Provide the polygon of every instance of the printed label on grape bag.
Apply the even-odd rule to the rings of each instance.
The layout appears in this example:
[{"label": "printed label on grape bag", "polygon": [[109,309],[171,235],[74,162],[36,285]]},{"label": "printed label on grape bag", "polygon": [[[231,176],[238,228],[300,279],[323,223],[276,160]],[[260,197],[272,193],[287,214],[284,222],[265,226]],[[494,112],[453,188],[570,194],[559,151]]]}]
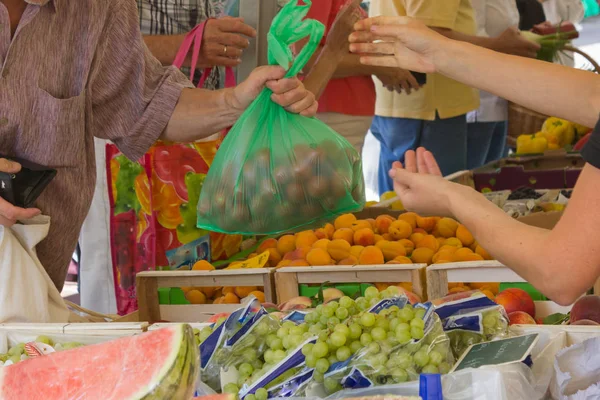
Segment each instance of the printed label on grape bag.
[{"label": "printed label on grape bag", "polygon": [[381,300],[368,310],[368,312],[378,314],[383,310],[388,309],[394,306],[396,306],[401,309],[405,307],[408,302],[408,298],[402,295],[400,296]]},{"label": "printed label on grape bag", "polygon": [[483,318],[481,314],[471,314],[473,315],[463,316],[450,317],[444,320],[443,321],[443,331],[463,330],[476,333],[483,334],[484,331],[482,322]]},{"label": "printed label on grape bag", "polygon": [[299,324],[303,323],[305,319],[305,316],[309,313],[296,310],[294,311],[283,318],[283,321],[290,321]]},{"label": "printed label on grape bag", "polygon": [[248,394],[255,394],[258,389],[265,387],[285,373],[304,364],[305,362],[305,357],[302,352],[302,348],[308,343],[315,344],[318,339],[316,336],[305,341],[292,352],[287,357],[277,364],[268,372],[250,386],[244,386],[241,390],[239,396],[240,400],[243,400]]},{"label": "printed label on grape bag", "polygon": [[242,327],[229,338],[225,343],[224,348],[229,348],[236,344],[240,340],[248,334],[253,328],[259,324],[263,317],[268,317],[268,313],[265,309],[261,307],[256,314],[253,315],[250,319],[243,323]]},{"label": "printed label on grape bag", "polygon": [[332,364],[327,372],[324,376],[326,377],[330,377],[348,368],[352,361],[358,358],[358,353],[348,358],[347,360],[338,362]]},{"label": "printed label on grape bag", "polygon": [[303,371],[282,383],[268,390],[268,398],[275,398],[298,397],[305,388],[311,381],[315,370],[310,368],[309,370]]},{"label": "printed label on grape bag", "polygon": [[224,341],[229,331],[232,331],[239,322],[247,308],[243,308],[235,311],[220,325],[213,330],[206,340],[199,345],[200,355],[200,363],[201,369],[205,369],[209,365],[210,361],[221,343]]},{"label": "printed label on grape bag", "polygon": [[477,293],[472,296],[444,303],[436,307],[435,311],[442,320],[443,320],[452,315],[455,315],[460,312],[464,313],[468,313],[474,310],[479,309],[498,306],[498,305],[482,293]]},{"label": "printed label on grape bag", "polygon": [[349,389],[361,389],[370,387],[374,386],[374,382],[367,378],[363,372],[358,368],[354,367],[349,374],[342,379],[341,383],[344,388]]}]

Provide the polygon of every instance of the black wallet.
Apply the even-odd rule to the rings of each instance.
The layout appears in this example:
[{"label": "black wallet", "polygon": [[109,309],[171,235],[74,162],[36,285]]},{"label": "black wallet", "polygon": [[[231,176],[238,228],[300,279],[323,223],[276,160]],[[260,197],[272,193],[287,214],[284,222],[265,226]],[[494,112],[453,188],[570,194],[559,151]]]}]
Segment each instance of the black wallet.
[{"label": "black wallet", "polygon": [[425,85],[427,82],[427,75],[424,73],[422,73],[410,71],[413,76],[414,76],[416,80],[419,85]]},{"label": "black wallet", "polygon": [[0,158],[4,158],[17,162],[22,166],[21,171],[15,174],[0,172],[0,197],[17,207],[28,208],[32,207],[34,203],[56,175],[56,170],[43,167],[29,161],[11,157],[7,157],[0,155]]}]

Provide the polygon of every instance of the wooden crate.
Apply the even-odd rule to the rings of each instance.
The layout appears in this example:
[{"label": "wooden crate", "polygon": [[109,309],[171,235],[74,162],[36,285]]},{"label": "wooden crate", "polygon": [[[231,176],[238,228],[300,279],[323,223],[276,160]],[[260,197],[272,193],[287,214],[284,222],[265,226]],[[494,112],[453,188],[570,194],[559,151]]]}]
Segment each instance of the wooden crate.
[{"label": "wooden crate", "polygon": [[255,286],[264,286],[265,300],[272,303],[276,302],[272,269],[261,268],[263,269],[243,269],[208,271],[151,271],[138,273],[136,277],[137,296],[140,320],[154,323],[163,321],[176,322],[203,322],[215,314],[225,312],[231,312],[240,307],[240,304],[204,305],[159,305],[158,288],[186,287]]},{"label": "wooden crate", "polygon": [[114,322],[106,323],[10,323],[0,324],[0,332],[5,331],[47,332],[61,334],[102,336],[105,335],[111,336],[120,335],[124,336],[143,333],[147,331],[149,324],[146,322],[128,322],[124,323]]},{"label": "wooden crate", "polygon": [[[437,299],[446,296],[448,292],[448,284],[462,282],[475,282],[526,283],[526,281],[512,270],[497,261],[475,261],[471,262],[462,262],[430,265],[427,269],[427,293],[429,299]],[[561,306],[551,301],[535,301],[537,317],[545,317],[554,313],[566,313],[571,310],[571,306]]]},{"label": "wooden crate", "polygon": [[411,282],[413,286],[413,292],[423,299],[426,297],[425,264],[399,264],[387,265],[328,266],[298,267],[286,267],[278,269],[275,275],[275,279],[278,299],[282,303],[299,296],[299,284],[318,284],[326,282],[334,283],[376,283],[399,282]]}]

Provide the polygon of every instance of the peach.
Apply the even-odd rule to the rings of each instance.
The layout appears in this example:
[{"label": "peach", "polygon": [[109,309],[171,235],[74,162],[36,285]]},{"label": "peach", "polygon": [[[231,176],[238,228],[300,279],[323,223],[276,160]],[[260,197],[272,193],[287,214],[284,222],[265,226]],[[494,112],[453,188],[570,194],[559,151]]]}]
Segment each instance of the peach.
[{"label": "peach", "polygon": [[352,230],[356,232],[357,231],[360,229],[367,229],[372,230],[372,226],[371,225],[368,221],[364,220],[358,220],[354,222],[353,221],[351,228]]},{"label": "peach", "polygon": [[600,296],[594,295],[587,295],[577,300],[573,306],[571,311],[570,322],[572,324],[579,321],[584,320],[590,320],[600,324]]},{"label": "peach", "polygon": [[415,248],[415,244],[410,240],[407,239],[403,239],[399,241],[404,247],[406,251],[406,255],[411,255]]},{"label": "peach", "polygon": [[352,214],[345,214],[336,218],[334,222],[334,226],[336,230],[338,230],[344,228],[351,228],[353,224],[358,219]]},{"label": "peach", "polygon": [[473,236],[471,233],[464,225],[460,224],[457,229],[456,232],[456,238],[461,241],[462,245],[466,247],[470,247],[474,242],[475,241]]},{"label": "peach", "polygon": [[343,228],[336,230],[334,234],[333,235],[333,239],[340,239],[344,240],[350,244],[352,245],[353,244],[354,232],[349,228]]},{"label": "peach", "polygon": [[389,228],[389,233],[394,240],[406,239],[410,237],[412,233],[412,228],[408,222],[400,220],[392,222]]},{"label": "peach", "polygon": [[277,248],[278,242],[276,239],[270,238],[265,240],[259,245],[257,249],[257,253],[260,254],[264,253],[268,248]]},{"label": "peach", "polygon": [[305,231],[303,231],[296,234],[296,246],[297,248],[308,247],[312,247],[312,246],[315,242],[319,240],[318,238],[313,231],[309,230]]},{"label": "peach", "polygon": [[388,215],[379,215],[375,220],[376,229],[378,233],[383,235],[384,234],[388,233],[390,225],[394,222],[394,218]]},{"label": "peach", "polygon": [[330,240],[328,239],[321,239],[319,240],[313,244],[312,248],[320,248],[327,251],[328,245],[330,242]]},{"label": "peach", "polygon": [[509,314],[508,315],[509,321],[509,325],[524,324],[530,325],[529,324],[535,325],[536,323],[535,319],[528,314],[528,313],[521,311],[516,311]]},{"label": "peach", "polygon": [[378,248],[374,246],[367,246],[361,253],[358,259],[359,261],[359,265],[379,265],[384,264],[384,257],[382,251]]},{"label": "peach", "polygon": [[441,236],[447,238],[454,237],[457,231],[459,225],[457,221],[451,218],[442,218],[437,224],[437,228]]},{"label": "peach", "polygon": [[569,325],[587,325],[596,326],[600,325],[600,324],[594,321],[585,319],[584,320],[580,320],[572,323]]},{"label": "peach", "polygon": [[364,246],[363,246],[356,245],[352,246],[350,250],[350,254],[358,259],[358,258],[364,249]]},{"label": "peach", "polygon": [[326,266],[331,264],[332,259],[329,253],[321,248],[312,248],[307,255],[306,260],[311,266]]},{"label": "peach", "polygon": [[427,232],[432,232],[435,227],[437,222],[435,217],[424,217],[416,216],[416,221],[418,228],[424,229]]},{"label": "peach", "polygon": [[358,258],[352,255],[350,255],[350,256],[341,260],[336,264],[338,265],[342,265],[353,266],[358,264]]},{"label": "peach", "polygon": [[401,286],[397,286],[400,290],[401,294],[403,294],[407,297],[409,302],[414,305],[414,304],[421,303],[422,299],[417,295]]},{"label": "peach", "polygon": [[340,290],[336,288],[327,288],[323,290],[323,294],[324,302],[326,303],[330,301],[344,297],[344,293]]},{"label": "peach", "polygon": [[336,239],[329,242],[327,246],[327,250],[333,259],[337,261],[347,258],[351,255],[351,247],[349,243],[344,240],[340,239]]},{"label": "peach", "polygon": [[406,250],[403,245],[399,242],[394,242],[383,240],[377,243],[376,242],[376,246],[382,251],[385,261],[390,261],[400,256],[406,256]]},{"label": "peach", "polygon": [[406,222],[410,225],[413,230],[417,228],[417,224],[416,220],[418,215],[412,212],[407,212],[402,214],[398,217],[398,220],[401,220]]},{"label": "peach", "polygon": [[285,235],[278,239],[277,247],[276,247],[279,254],[284,255],[296,249],[296,239],[294,235]]},{"label": "peach", "polygon": [[522,311],[528,314],[533,318],[535,318],[535,304],[534,302],[528,293],[521,289],[515,288],[509,288],[499,293],[495,299],[496,303],[503,306],[508,314],[518,311]]},{"label": "peach", "polygon": [[300,310],[310,308],[312,305],[312,300],[309,298],[304,296],[300,296],[291,299],[284,303],[279,306],[279,310],[285,312],[285,311]]},{"label": "peach", "polygon": [[370,246],[375,244],[375,240],[374,233],[370,228],[362,228],[355,231],[353,237],[353,243],[364,246]]}]

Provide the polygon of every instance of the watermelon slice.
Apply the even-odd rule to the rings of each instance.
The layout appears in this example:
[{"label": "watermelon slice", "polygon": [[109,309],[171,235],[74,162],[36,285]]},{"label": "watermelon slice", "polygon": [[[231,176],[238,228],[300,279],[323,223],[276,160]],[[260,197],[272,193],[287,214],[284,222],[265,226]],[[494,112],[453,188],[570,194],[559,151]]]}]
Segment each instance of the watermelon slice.
[{"label": "watermelon slice", "polygon": [[191,399],[194,393],[196,380],[199,369],[199,355],[192,329],[189,325],[177,325],[139,335],[33,358],[7,367],[0,367],[0,400],[7,400],[46,400],[59,399],[64,400],[87,399],[120,400],[147,399]]}]

